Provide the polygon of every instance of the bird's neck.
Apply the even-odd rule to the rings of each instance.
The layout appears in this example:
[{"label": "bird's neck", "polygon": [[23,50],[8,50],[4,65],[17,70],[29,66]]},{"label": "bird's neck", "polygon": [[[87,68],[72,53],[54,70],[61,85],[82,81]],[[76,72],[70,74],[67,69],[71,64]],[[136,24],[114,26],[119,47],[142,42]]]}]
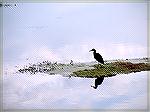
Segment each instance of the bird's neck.
[{"label": "bird's neck", "polygon": [[96,51],[94,51],[93,54],[96,54]]}]

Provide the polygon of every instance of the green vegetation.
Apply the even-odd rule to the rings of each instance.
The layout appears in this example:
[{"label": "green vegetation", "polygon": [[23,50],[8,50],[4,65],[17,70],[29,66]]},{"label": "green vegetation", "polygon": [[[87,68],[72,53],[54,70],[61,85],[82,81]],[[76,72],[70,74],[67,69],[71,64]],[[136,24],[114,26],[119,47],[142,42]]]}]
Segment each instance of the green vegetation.
[{"label": "green vegetation", "polygon": [[[88,78],[105,77],[109,77],[114,76],[118,74],[126,74],[144,71],[150,71],[150,63],[149,58],[146,58],[142,59],[135,59],[117,60],[104,62],[107,64],[102,65],[94,63],[76,63],[68,64],[56,63],[58,62],[53,63],[49,61],[44,61],[40,63],[32,64],[28,65],[30,66],[26,66],[23,68],[18,70],[19,73],[27,73],[35,74],[40,72],[41,73],[45,73],[51,75],[60,74],[64,76],[84,77]],[[130,63],[133,62],[135,63]]]},{"label": "green vegetation", "polygon": [[148,63],[142,63],[134,64],[130,62],[114,62],[112,63],[108,63],[104,65],[99,65],[97,64],[93,66],[94,68],[95,69],[86,70],[88,69],[82,70],[81,70],[73,72],[72,76],[79,77],[93,78],[105,76],[103,77],[109,77],[119,74],[126,74],[134,72],[135,74],[135,72],[148,71],[150,70],[150,64]]}]

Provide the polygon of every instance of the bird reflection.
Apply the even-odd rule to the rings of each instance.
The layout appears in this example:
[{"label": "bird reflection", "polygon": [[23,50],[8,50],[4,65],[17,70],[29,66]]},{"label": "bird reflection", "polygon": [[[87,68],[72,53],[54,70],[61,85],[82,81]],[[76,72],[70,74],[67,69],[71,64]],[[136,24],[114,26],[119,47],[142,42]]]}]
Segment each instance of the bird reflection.
[{"label": "bird reflection", "polygon": [[101,85],[104,79],[104,77],[99,77],[95,79],[95,86],[90,86],[93,87],[95,89],[97,89],[98,85]]}]

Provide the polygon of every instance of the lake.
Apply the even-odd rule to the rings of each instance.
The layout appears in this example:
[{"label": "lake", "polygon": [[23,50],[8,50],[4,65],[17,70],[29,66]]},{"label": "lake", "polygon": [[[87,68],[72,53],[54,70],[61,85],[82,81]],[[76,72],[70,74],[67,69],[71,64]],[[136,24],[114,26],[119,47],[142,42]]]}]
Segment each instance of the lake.
[{"label": "lake", "polygon": [[69,78],[67,77],[63,77],[60,75],[48,75],[43,73],[39,73],[34,75],[29,74],[11,73],[13,74],[4,72],[3,79],[3,103],[4,109],[111,109],[109,110],[116,109],[147,109],[147,97],[148,93],[147,86],[147,71],[143,72],[128,74],[123,74],[107,78],[104,79],[103,84],[99,85],[97,89],[93,89],[90,85],[94,85],[95,78],[83,78],[73,77]]}]

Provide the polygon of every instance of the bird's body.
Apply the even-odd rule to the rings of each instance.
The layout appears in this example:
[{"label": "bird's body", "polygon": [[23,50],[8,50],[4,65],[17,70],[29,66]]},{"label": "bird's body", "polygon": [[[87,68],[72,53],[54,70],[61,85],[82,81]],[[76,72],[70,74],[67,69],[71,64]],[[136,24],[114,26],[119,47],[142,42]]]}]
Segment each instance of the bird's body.
[{"label": "bird's body", "polygon": [[93,51],[94,58],[95,58],[99,63],[104,64],[104,61],[102,57],[98,52],[97,54],[95,49],[93,49],[89,51]]},{"label": "bird's body", "polygon": [[104,64],[104,61],[102,57],[99,53],[93,53],[94,55],[94,57],[99,63]]},{"label": "bird's body", "polygon": [[[95,49],[93,49],[89,51],[93,51],[94,58],[99,62],[99,63],[104,64],[104,61],[102,57],[98,52],[97,54]],[[101,85],[104,79],[104,77],[97,77],[99,78],[95,79],[95,86],[90,86],[93,87],[95,89],[97,89],[98,85]]]}]

